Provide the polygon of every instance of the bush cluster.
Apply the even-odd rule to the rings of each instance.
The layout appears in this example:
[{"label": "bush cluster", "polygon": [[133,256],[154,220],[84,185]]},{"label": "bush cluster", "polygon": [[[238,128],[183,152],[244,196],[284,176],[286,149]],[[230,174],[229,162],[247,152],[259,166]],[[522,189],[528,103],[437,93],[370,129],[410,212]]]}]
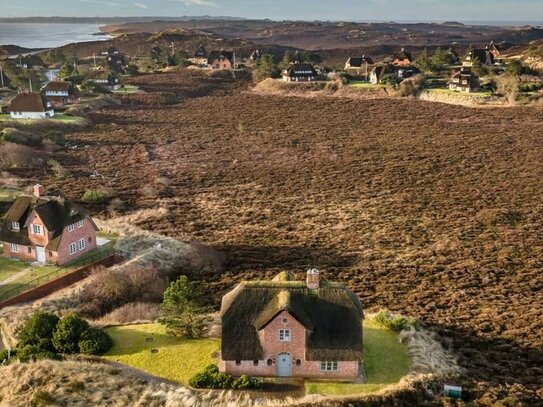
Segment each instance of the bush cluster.
[{"label": "bush cluster", "polygon": [[152,268],[130,268],[121,270],[103,270],[97,274],[92,284],[85,287],[81,294],[82,305],[79,310],[84,315],[93,318],[98,318],[123,305],[134,302],[142,302],[155,303],[160,302],[167,284],[160,276],[158,272]]},{"label": "bush cluster", "polygon": [[88,203],[93,203],[98,204],[105,203],[109,201],[110,197],[109,193],[106,191],[100,190],[96,190],[88,189],[88,191],[87,189],[82,197],[82,201]]},{"label": "bush cluster", "polygon": [[258,390],[262,388],[262,380],[248,377],[247,375],[243,375],[239,378],[235,378],[229,375],[220,372],[216,364],[210,364],[202,371],[193,376],[189,381],[189,386],[196,388],[221,389],[252,390]]},{"label": "bush cluster", "polygon": [[403,316],[394,314],[388,311],[380,311],[375,317],[375,321],[384,327],[393,331],[398,332],[409,329],[411,327],[417,328],[417,321],[413,318],[407,318]]},{"label": "bush cluster", "polygon": [[112,340],[104,331],[90,327],[88,323],[76,314],[69,314],[60,319],[55,314],[39,311],[30,316],[18,333],[19,342],[16,351],[17,358],[23,362],[41,359],[57,359],[62,354],[82,353],[87,354],[103,354],[112,347]]}]

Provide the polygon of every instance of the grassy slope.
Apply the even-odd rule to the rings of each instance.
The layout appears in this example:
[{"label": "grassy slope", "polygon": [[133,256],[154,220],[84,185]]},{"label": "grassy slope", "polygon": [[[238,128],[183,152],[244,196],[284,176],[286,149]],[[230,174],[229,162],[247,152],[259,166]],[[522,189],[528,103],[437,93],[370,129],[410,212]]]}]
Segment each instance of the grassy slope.
[{"label": "grassy slope", "polygon": [[[220,341],[215,339],[187,340],[166,335],[164,327],[158,324],[145,324],[107,328],[107,332],[112,336],[114,347],[106,354],[106,358],[132,366],[145,371],[151,374],[184,384],[188,383],[188,379],[208,364],[213,363],[212,354],[219,350]],[[159,353],[152,353],[151,349],[158,349]],[[153,342],[146,342],[146,338],[152,338]]]},{"label": "grassy slope", "polygon": [[395,333],[382,327],[374,322],[367,320],[364,323],[364,352],[365,366],[367,377],[366,383],[360,384],[329,382],[306,381],[306,393],[330,395],[343,395],[374,392],[396,383],[409,372],[410,360],[406,352],[405,346],[398,341],[398,335]]},{"label": "grassy slope", "polygon": [[10,188],[0,188],[0,202],[9,202],[13,201],[16,197],[22,193],[22,191]]}]

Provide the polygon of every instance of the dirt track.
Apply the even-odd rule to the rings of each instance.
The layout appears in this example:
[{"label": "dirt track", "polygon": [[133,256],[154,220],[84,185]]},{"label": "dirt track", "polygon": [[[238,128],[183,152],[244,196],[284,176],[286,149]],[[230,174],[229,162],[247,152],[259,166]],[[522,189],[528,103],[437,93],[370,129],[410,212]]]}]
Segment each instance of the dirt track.
[{"label": "dirt track", "polygon": [[[105,186],[114,189],[124,204],[124,211],[161,206],[170,209],[169,217],[140,225],[177,238],[193,238],[215,246],[229,255],[229,267],[223,275],[205,276],[207,291],[217,300],[240,279],[270,277],[284,268],[302,272],[308,267],[319,267],[328,278],[345,281],[363,300],[366,307],[383,306],[415,316],[443,333],[444,342],[458,353],[467,378],[479,382],[486,391],[490,386],[522,384],[530,389],[520,391],[535,400],[535,390],[543,397],[543,220],[543,110],[534,108],[490,109],[479,110],[406,100],[361,100],[286,98],[238,92],[247,86],[228,77],[207,78],[187,73],[146,77],[137,81],[150,93],[126,97],[124,106],[93,114],[94,126],[69,134],[69,140],[81,148],[58,153],[56,159],[73,173],[71,178],[61,181],[47,180],[48,185],[61,187],[76,199],[88,188]],[[88,178],[95,168],[106,177],[106,181]],[[169,94],[168,105],[164,105],[164,94]]]}]

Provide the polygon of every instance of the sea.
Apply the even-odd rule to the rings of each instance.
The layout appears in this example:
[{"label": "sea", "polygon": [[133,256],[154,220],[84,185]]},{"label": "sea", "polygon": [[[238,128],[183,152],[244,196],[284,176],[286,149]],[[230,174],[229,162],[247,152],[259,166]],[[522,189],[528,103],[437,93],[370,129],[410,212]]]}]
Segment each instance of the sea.
[{"label": "sea", "polygon": [[112,37],[100,32],[100,25],[94,24],[44,23],[6,23],[0,22],[0,45],[14,45],[26,48],[51,48],[58,47],[76,42],[103,41]]}]

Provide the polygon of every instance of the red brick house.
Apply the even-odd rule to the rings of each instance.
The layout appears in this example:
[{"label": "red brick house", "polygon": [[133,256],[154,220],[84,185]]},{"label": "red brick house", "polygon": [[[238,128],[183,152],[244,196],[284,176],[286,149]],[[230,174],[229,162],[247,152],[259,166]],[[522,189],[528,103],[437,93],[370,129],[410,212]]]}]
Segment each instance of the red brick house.
[{"label": "red brick house", "polygon": [[50,81],[44,88],[43,86],[42,92],[46,99],[53,103],[54,106],[61,106],[75,103],[79,102],[79,92],[77,88],[70,82],[66,81]]},{"label": "red brick house", "polygon": [[229,70],[234,68],[234,64],[235,56],[233,52],[227,51],[212,51],[209,55],[207,65],[212,69]]},{"label": "red brick house", "polygon": [[393,58],[392,64],[395,66],[401,66],[406,67],[411,66],[413,59],[411,53],[407,52],[406,52],[405,48],[401,48],[400,52],[396,53]]},{"label": "red brick house", "polygon": [[338,379],[355,381],[361,377],[363,358],[362,333],[363,309],[357,296],[342,284],[319,280],[319,271],[309,270],[305,281],[294,281],[288,273],[281,273],[272,281],[243,282],[223,297],[221,309],[222,327],[221,371],[236,376],[245,374],[255,377],[289,377]]},{"label": "red brick house", "polygon": [[63,265],[73,262],[79,257],[97,247],[96,237],[97,227],[92,219],[83,208],[64,198],[60,192],[45,194],[42,185],[35,185],[33,195],[23,195],[17,198],[6,214],[0,226],[0,241],[3,241],[3,256],[17,258],[27,261],[44,263],[48,262]]}]

